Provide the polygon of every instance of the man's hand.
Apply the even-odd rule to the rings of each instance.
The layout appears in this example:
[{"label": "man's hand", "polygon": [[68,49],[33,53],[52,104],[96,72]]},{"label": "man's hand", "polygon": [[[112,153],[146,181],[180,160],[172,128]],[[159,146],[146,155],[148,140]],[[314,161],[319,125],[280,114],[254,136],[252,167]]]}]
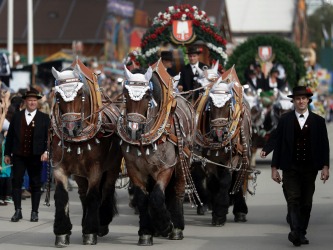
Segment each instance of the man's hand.
[{"label": "man's hand", "polygon": [[5,164],[9,165],[10,163],[11,165],[11,157],[6,155],[4,159]]},{"label": "man's hand", "polygon": [[43,162],[48,161],[49,157],[49,154],[46,150],[41,156],[41,161]]},{"label": "man's hand", "polygon": [[276,167],[272,167],[271,170],[272,168],[272,179],[279,184],[281,183],[281,178],[279,173]]},{"label": "man's hand", "polygon": [[262,150],[260,153],[260,157],[264,159],[265,157],[266,159],[266,152]]},{"label": "man's hand", "polygon": [[329,170],[328,166],[324,166],[321,172],[321,181],[322,179],[324,184],[329,178]]}]

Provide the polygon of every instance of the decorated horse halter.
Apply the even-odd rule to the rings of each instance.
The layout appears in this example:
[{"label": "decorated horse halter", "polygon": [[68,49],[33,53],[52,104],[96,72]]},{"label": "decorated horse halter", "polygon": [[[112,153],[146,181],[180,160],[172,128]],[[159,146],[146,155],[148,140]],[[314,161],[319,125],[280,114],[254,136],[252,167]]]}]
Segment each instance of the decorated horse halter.
[{"label": "decorated horse halter", "polygon": [[[58,137],[68,142],[83,142],[89,140],[94,137],[100,129],[102,120],[100,111],[98,113],[98,105],[96,102],[97,98],[93,96],[92,91],[95,91],[95,84],[90,84],[77,68],[74,68],[75,77],[56,80],[55,92],[60,95],[64,102],[71,104],[77,96],[78,92],[82,89],[81,106],[80,104],[81,109],[79,113],[73,112],[62,114],[59,108],[60,100],[56,97],[55,109],[54,107],[55,112],[53,115],[51,120],[53,129]],[[86,98],[89,98],[90,104],[90,116],[85,117],[85,109],[84,109]],[[85,92],[86,87],[90,93],[90,96]],[[84,121],[89,125],[83,127]]]},{"label": "decorated horse halter", "polygon": [[[159,62],[152,66],[153,68],[148,69],[144,78],[142,74],[138,77],[141,79],[136,80],[132,73],[126,70],[129,79],[125,82],[124,88],[128,90],[129,98],[133,101],[141,101],[145,94],[149,91],[150,98],[151,98],[149,103],[146,117],[137,113],[131,113],[123,114],[123,116],[119,117],[117,125],[119,135],[123,140],[132,145],[143,146],[152,145],[153,149],[156,148],[156,141],[160,139],[166,132],[166,128],[168,123],[173,99],[173,94],[172,81],[165,83],[162,76],[164,74],[159,72]],[[162,100],[159,106],[158,106],[152,95],[153,85],[150,80],[153,70],[159,76],[162,82],[161,84]],[[150,115],[152,109],[157,107],[158,109],[157,114],[153,115]],[[138,137],[137,132],[142,132]],[[150,124],[149,128],[149,132],[147,129]]]}]

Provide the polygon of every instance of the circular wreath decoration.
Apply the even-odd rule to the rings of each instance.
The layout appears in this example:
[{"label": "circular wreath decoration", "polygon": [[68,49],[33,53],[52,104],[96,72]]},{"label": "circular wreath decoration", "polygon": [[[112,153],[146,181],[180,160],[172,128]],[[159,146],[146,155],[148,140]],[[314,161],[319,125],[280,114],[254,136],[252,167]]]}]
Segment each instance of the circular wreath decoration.
[{"label": "circular wreath decoration", "polygon": [[141,44],[142,55],[148,64],[152,64],[158,60],[158,54],[161,44],[167,42],[172,43],[171,37],[172,27],[172,21],[177,20],[185,21],[186,20],[192,20],[193,24],[193,32],[197,35],[194,41],[201,40],[205,43],[209,50],[211,59],[215,61],[219,60],[220,64],[225,65],[227,59],[226,48],[227,41],[223,38],[221,33],[216,26],[212,25],[209,20],[205,11],[199,10],[196,6],[192,6],[188,4],[181,5],[169,6],[164,13],[160,12],[153,20],[153,24],[142,37]]},{"label": "circular wreath decoration", "polygon": [[284,68],[286,73],[287,81],[291,87],[298,85],[298,81],[306,74],[306,70],[304,65],[304,61],[300,51],[295,44],[280,37],[272,35],[270,36],[265,36],[261,35],[259,36],[255,36],[249,39],[237,47],[229,58],[226,68],[229,68],[235,65],[236,71],[241,73],[238,76],[241,83],[245,83],[245,77],[243,73],[248,67],[252,63],[253,63],[258,56],[258,50],[259,46],[271,46],[274,56],[274,60],[273,62],[281,64]]}]

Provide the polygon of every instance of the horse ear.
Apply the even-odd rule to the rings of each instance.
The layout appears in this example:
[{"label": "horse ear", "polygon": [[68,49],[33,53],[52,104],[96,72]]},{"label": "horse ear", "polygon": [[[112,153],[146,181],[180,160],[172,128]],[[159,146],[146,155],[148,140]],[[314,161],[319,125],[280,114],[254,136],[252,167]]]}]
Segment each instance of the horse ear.
[{"label": "horse ear", "polygon": [[127,80],[132,78],[133,76],[133,75],[127,68],[125,64],[124,66],[125,76]]},{"label": "horse ear", "polygon": [[151,81],[150,80],[152,76],[152,69],[150,66],[145,74],[145,78],[147,81]]},{"label": "horse ear", "polygon": [[218,59],[213,67],[214,72],[217,73],[218,71],[219,61]]},{"label": "horse ear", "polygon": [[229,91],[231,91],[232,90],[235,83],[234,81],[230,82],[228,85]]},{"label": "horse ear", "polygon": [[56,80],[57,79],[59,78],[59,73],[53,66],[52,68],[52,74]]},{"label": "horse ear", "polygon": [[199,78],[203,78],[204,77],[203,70],[198,67],[196,67],[196,69],[199,75]]}]

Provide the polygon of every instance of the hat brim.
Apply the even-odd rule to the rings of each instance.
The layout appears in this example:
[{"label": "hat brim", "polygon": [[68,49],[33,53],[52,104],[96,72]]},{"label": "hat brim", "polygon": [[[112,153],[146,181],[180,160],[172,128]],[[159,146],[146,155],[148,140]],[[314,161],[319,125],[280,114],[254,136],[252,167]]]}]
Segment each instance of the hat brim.
[{"label": "hat brim", "polygon": [[287,97],[292,98],[294,98],[296,96],[305,96],[310,97],[314,95],[311,93],[301,93],[299,94],[295,94],[297,95],[291,94],[293,95],[287,95]]},{"label": "hat brim", "polygon": [[42,97],[41,95],[25,95],[27,96],[22,96],[22,100],[23,98],[24,100],[29,97],[33,97],[39,99],[43,98]]}]

